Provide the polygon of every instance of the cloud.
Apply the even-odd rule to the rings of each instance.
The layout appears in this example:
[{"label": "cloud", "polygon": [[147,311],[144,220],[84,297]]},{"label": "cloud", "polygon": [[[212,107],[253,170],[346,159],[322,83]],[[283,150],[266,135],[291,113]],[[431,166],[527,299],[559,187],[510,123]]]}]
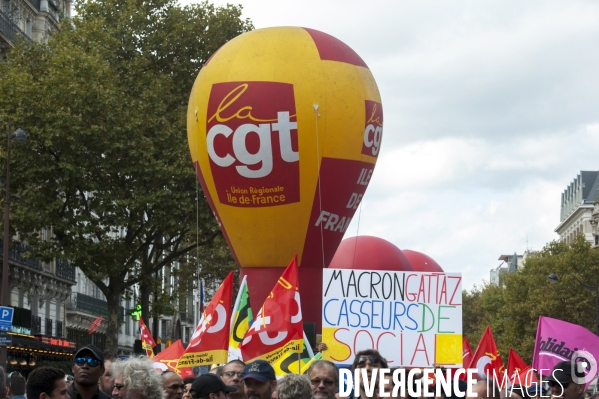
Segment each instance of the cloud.
[{"label": "cloud", "polygon": [[599,80],[596,75],[599,68],[599,3],[591,1],[530,0],[525,2],[513,0],[396,1],[374,0],[367,2],[354,0],[302,1],[248,0],[243,2],[244,16],[252,19],[257,28],[286,25],[303,26],[324,31],[347,43],[366,61],[373,73],[382,96],[384,112],[384,136],[380,158],[361,208],[346,233],[347,238],[358,233],[379,236],[402,248],[424,251],[447,270],[464,272],[464,286],[469,287],[487,277],[501,254],[521,253],[528,248],[537,249],[558,236],[553,231],[559,222],[560,194],[580,170],[598,170],[597,151],[599,144]]},{"label": "cloud", "polygon": [[346,233],[346,237],[361,235],[374,235],[384,238],[402,248],[422,251],[432,257],[447,271],[462,271],[465,275],[464,283],[466,288],[488,277],[489,268],[499,264],[496,260],[500,254],[521,253],[527,249],[539,250],[549,241],[558,238],[553,229],[559,224],[560,194],[580,170],[597,170],[597,157],[592,148],[599,148],[599,125],[590,125],[571,134],[549,136],[541,140],[527,137],[509,138],[498,144],[480,139],[458,138],[445,138],[414,143],[382,152],[370,185],[359,210]]}]

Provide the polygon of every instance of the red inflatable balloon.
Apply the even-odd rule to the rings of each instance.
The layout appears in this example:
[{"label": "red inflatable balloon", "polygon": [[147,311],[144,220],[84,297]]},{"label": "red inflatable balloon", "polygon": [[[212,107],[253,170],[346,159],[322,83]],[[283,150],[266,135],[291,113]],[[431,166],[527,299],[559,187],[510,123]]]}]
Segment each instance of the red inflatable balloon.
[{"label": "red inflatable balloon", "polygon": [[412,266],[414,271],[423,272],[445,272],[438,263],[427,255],[420,252],[415,251],[411,250],[403,250],[403,253],[407,258],[410,262]]},{"label": "red inflatable balloon", "polygon": [[414,270],[409,260],[397,246],[381,238],[370,236],[358,236],[344,239],[340,244],[328,268],[351,269],[374,270],[403,271],[410,271]]}]

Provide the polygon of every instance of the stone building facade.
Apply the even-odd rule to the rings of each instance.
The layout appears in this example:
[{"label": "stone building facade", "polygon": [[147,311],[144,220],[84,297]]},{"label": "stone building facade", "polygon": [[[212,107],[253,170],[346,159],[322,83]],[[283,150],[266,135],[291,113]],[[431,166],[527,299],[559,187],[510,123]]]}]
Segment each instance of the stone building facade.
[{"label": "stone building facade", "polygon": [[592,243],[595,247],[599,246],[599,238],[597,228],[599,220],[599,171],[581,171],[571,183],[566,188],[561,196],[561,202],[560,223],[555,230],[563,242],[570,243],[579,234],[583,234],[586,240]]},{"label": "stone building facade", "polygon": [[58,29],[60,21],[65,17],[70,18],[71,14],[71,0],[0,0],[0,60],[4,59],[9,48],[13,46],[20,37],[24,40],[33,41],[46,41],[51,32]]}]

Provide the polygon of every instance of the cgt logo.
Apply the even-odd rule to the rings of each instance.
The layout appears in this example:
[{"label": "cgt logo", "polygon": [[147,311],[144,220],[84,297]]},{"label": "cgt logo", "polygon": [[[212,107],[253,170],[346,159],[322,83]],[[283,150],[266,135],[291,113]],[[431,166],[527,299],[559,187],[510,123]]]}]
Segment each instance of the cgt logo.
[{"label": "cgt logo", "polygon": [[369,156],[378,157],[379,152],[382,139],[383,119],[382,104],[377,102],[367,100],[365,101],[366,113],[365,112],[366,118],[365,128],[363,136],[363,141],[362,154],[369,155]]},{"label": "cgt logo", "polygon": [[[299,170],[298,125],[296,114],[294,93],[292,84],[274,82],[227,82],[214,84],[211,90],[207,109],[206,130],[207,150],[213,176],[220,202],[231,206],[253,207],[285,204],[299,201]],[[271,201],[263,192],[277,192],[276,201]]]},{"label": "cgt logo", "polygon": [[[217,85],[213,89],[214,97],[219,97],[220,92],[226,92],[208,120],[207,146],[210,159],[218,166],[225,168],[237,164],[234,169],[243,177],[256,179],[270,175],[273,169],[274,155],[273,141],[277,141],[280,158],[283,162],[290,163],[298,162],[299,154],[293,147],[297,148],[297,121],[292,121],[295,117],[292,86],[287,84],[263,82],[253,82],[250,91],[250,83],[235,84],[231,90],[230,83]],[[286,97],[293,102],[285,107],[276,101],[276,97]],[[266,96],[264,88],[277,89],[292,89],[290,90],[272,90],[276,96]],[[222,139],[219,146],[217,139],[220,135]]]}]

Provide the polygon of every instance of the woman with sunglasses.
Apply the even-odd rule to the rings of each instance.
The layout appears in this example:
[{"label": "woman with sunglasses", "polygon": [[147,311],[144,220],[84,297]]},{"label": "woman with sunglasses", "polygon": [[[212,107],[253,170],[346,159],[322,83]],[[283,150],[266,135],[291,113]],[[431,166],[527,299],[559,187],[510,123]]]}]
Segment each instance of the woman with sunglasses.
[{"label": "woman with sunglasses", "polygon": [[[388,368],[387,362],[377,350],[371,349],[366,350],[363,350],[357,353],[352,364],[351,369],[353,371],[357,369],[366,369],[367,378],[370,380],[372,376],[372,369]],[[375,380],[371,383],[375,383],[375,388],[372,396],[367,396],[364,390],[364,381],[360,378],[360,387],[359,392],[353,392],[351,399],[358,398],[362,399],[369,398],[378,399],[378,385]]]}]

